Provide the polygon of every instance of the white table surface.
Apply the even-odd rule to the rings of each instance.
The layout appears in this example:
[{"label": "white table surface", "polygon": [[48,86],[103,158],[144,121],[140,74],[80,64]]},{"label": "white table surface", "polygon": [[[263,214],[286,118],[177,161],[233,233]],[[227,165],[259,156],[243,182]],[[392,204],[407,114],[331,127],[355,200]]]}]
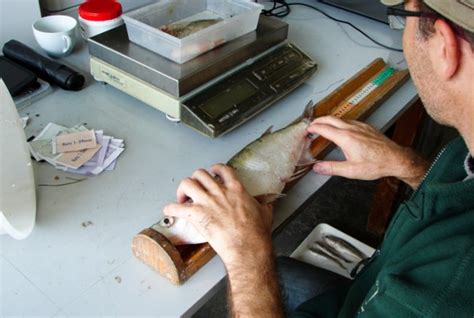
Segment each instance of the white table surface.
[{"label": "white table surface", "polygon": [[[161,218],[163,206],[174,199],[178,182],[199,167],[207,167],[217,162],[224,162],[245,145],[259,136],[269,126],[282,127],[299,115],[310,98],[317,102],[377,57],[381,57],[395,67],[406,67],[402,54],[377,47],[356,32],[306,8],[293,7],[291,15],[284,19],[290,24],[289,39],[319,63],[319,70],[307,83],[249,122],[229,134],[214,140],[201,136],[185,126],[168,121],[163,114],[110,86],[94,82],[89,75],[86,88],[78,92],[70,92],[59,89],[19,112],[23,116],[29,114],[31,122],[26,129],[27,136],[38,134],[47,123],[53,122],[68,126],[86,122],[89,128],[102,129],[108,134],[125,139],[126,149],[119,159],[116,169],[73,185],[50,187],[38,185],[68,182],[65,177],[78,177],[60,171],[45,163],[33,163],[37,187],[37,220],[33,233],[25,240],[17,241],[8,236],[0,236],[0,316],[144,316],[167,317],[188,316],[195,312],[211,295],[225,275],[224,266],[216,256],[181,287],[174,286],[134,257],[131,252],[131,242],[134,235]],[[329,179],[310,173],[304,178],[278,203],[275,213],[275,226],[281,223]],[[410,80],[405,84],[369,118],[368,122],[382,129],[387,128],[416,99],[416,91]],[[349,20],[382,42],[397,47],[401,47],[401,34],[380,23],[322,5],[314,4],[339,18]],[[88,72],[88,53],[84,45],[64,60],[84,72]],[[329,157],[341,158],[339,151],[333,151]],[[88,221],[94,223],[84,228],[81,223]]]}]

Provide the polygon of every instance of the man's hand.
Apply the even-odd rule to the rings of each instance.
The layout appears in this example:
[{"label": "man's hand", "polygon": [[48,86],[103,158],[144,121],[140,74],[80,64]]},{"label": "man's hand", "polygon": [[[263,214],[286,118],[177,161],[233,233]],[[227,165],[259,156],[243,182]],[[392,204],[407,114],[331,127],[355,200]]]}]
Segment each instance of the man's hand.
[{"label": "man's hand", "polygon": [[248,254],[265,253],[266,258],[271,256],[271,233],[272,209],[270,205],[262,205],[255,199],[249,195],[239,181],[233,169],[224,165],[215,165],[210,170],[216,177],[202,169],[195,171],[192,177],[183,180],[177,189],[177,203],[166,206],[163,212],[167,215],[185,219],[193,224],[196,228],[208,241],[230,270],[233,265],[240,266],[241,258]]},{"label": "man's hand", "polygon": [[392,176],[397,178],[408,184],[414,189],[418,186],[428,167],[428,163],[415,154],[411,149],[400,146],[372,127],[364,123],[356,121],[347,121],[331,116],[316,118],[308,128],[308,132],[318,134],[333,142],[340,147],[346,157],[346,161],[322,161],[315,164],[313,170],[319,174],[336,175],[354,179],[367,180],[373,180],[383,177]]},{"label": "man's hand", "polygon": [[191,177],[182,181],[177,190],[177,203],[166,206],[163,212],[167,215],[182,218],[192,223],[207,240],[224,262],[228,273],[230,294],[229,302],[231,306],[232,316],[265,317],[283,317],[283,312],[280,297],[279,285],[272,253],[271,234],[272,209],[270,205],[262,205],[249,195],[239,181],[233,169],[224,165],[215,165],[210,170],[216,177],[201,169],[196,171]]}]

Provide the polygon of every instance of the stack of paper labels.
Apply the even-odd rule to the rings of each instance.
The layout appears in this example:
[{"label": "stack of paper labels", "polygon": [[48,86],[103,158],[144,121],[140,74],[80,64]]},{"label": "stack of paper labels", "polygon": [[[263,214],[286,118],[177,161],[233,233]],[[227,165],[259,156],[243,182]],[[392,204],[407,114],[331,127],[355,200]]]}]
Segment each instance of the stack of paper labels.
[{"label": "stack of paper labels", "polygon": [[108,136],[101,130],[90,130],[83,125],[79,125],[69,128],[53,123],[49,123],[36,138],[29,143],[29,148],[32,155],[37,161],[44,160],[59,169],[69,172],[86,175],[97,175],[106,170],[114,170],[117,158],[124,150],[124,144],[123,140]]}]

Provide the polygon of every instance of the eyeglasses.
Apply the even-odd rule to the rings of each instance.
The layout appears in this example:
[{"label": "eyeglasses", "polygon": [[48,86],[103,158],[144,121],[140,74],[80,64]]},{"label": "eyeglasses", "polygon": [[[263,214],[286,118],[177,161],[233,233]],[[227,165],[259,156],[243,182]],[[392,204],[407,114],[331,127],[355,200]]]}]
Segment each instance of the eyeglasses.
[{"label": "eyeglasses", "polygon": [[399,7],[393,6],[387,8],[387,12],[389,23],[390,29],[404,29],[406,25],[406,17],[420,17],[432,19],[442,19],[451,26],[451,27],[456,34],[466,40],[466,34],[464,30],[456,24],[451,21],[440,14],[436,12],[423,12],[411,11],[405,10]]},{"label": "eyeglasses", "polygon": [[403,29],[406,25],[406,17],[420,17],[426,15],[426,13],[419,12],[415,11],[410,11],[399,8],[393,7],[388,7],[387,9],[387,13],[389,20],[389,24],[390,28],[395,29],[399,29],[399,30]]}]

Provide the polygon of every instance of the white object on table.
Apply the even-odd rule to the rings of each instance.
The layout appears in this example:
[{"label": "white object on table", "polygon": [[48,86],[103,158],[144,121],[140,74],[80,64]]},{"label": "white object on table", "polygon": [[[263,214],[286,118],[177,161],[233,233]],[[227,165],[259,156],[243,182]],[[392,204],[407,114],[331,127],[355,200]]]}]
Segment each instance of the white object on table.
[{"label": "white object on table", "polygon": [[52,15],[40,19],[33,23],[32,28],[35,38],[40,47],[49,55],[55,57],[62,57],[68,55],[74,48],[76,44],[78,35],[77,24],[78,26],[76,19],[66,15]]},{"label": "white object on table", "polygon": [[34,226],[36,213],[36,197],[33,171],[30,158],[30,154],[27,145],[22,122],[17,112],[16,107],[10,95],[4,82],[0,78],[0,148],[2,152],[0,160],[0,234],[8,234],[17,239],[24,239],[30,234]]},{"label": "white object on table", "polygon": [[296,259],[313,265],[336,273],[351,279],[353,279],[349,274],[353,268],[357,265],[356,263],[350,264],[341,263],[349,270],[345,271],[333,262],[322,256],[316,254],[310,250],[310,246],[317,242],[323,241],[323,237],[327,235],[331,235],[342,239],[351,244],[369,257],[375,252],[375,249],[359,241],[339,230],[325,223],[322,223],[317,226],[295,250],[291,255],[291,257]]}]

